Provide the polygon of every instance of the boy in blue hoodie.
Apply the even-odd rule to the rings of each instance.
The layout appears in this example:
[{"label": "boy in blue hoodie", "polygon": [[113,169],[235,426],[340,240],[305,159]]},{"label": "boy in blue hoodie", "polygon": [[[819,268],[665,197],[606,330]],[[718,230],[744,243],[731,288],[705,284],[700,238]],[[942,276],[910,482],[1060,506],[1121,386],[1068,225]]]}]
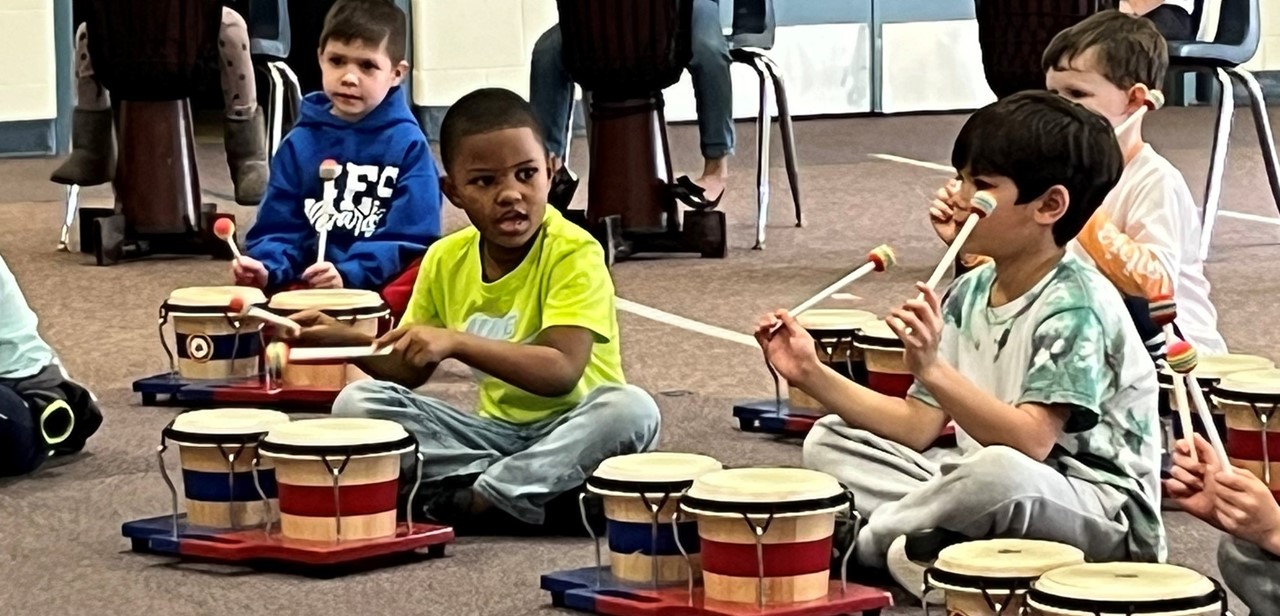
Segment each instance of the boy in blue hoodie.
[{"label": "boy in blue hoodie", "polygon": [[[351,288],[381,291],[402,276],[412,279],[417,262],[440,233],[441,200],[437,170],[427,142],[409,108],[400,84],[405,74],[405,14],[389,0],[339,0],[328,13],[318,47],[324,91],[305,96],[299,122],[286,137],[272,162],[270,184],[255,223],[246,236],[246,254],[232,262],[236,283],[274,291],[289,288]],[[340,164],[329,195],[319,173],[326,158]],[[325,255],[319,255],[319,235],[327,228]],[[389,300],[397,314],[404,308]]]}]

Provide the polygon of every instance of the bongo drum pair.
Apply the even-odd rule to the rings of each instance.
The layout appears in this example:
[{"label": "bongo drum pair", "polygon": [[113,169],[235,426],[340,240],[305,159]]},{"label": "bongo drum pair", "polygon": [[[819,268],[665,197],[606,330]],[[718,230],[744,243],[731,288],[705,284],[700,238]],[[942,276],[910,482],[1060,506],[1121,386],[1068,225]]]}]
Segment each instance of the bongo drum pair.
[{"label": "bongo drum pair", "polygon": [[[862,325],[877,320],[873,313],[861,310],[837,309],[813,309],[801,313],[795,319],[814,339],[819,361],[846,377],[861,384],[866,384],[867,373],[862,351],[854,345],[854,337]],[[789,408],[819,410],[823,407],[813,398],[799,389],[788,388]]]},{"label": "bongo drum pair", "polygon": [[[1276,364],[1271,360],[1260,356],[1241,354],[1204,355],[1198,358],[1196,366],[1190,374],[1206,394],[1225,376],[1238,372],[1274,368]],[[1167,365],[1161,368],[1158,374],[1159,385],[1164,394],[1161,401],[1161,412],[1166,415],[1176,413],[1176,404],[1173,391],[1174,373]],[[1221,411],[1211,405],[1211,411],[1216,415],[1221,415]]]},{"label": "bongo drum pair", "polygon": [[[229,313],[228,306],[234,297],[243,297],[247,305],[260,307],[267,302],[262,291],[250,287],[228,286],[209,287],[186,287],[173,290],[160,308],[158,326],[161,342],[169,362],[171,371],[185,379],[200,380],[225,380],[251,377],[259,372],[259,358],[262,348],[259,325]],[[173,323],[174,349],[170,349],[163,326],[171,319]]]},{"label": "bongo drum pair", "polygon": [[[285,539],[332,542],[385,538],[396,536],[396,512],[402,454],[413,452],[418,462],[418,476],[412,492],[420,482],[423,462],[415,440],[399,424],[386,420],[333,417],[295,421],[278,411],[226,408],[191,411],[180,415],[164,429],[157,456],[162,476],[171,491],[175,534],[179,530],[177,493],[165,467],[163,455],[171,441],[179,446],[188,523],[193,526],[220,529],[264,528],[269,535],[276,520]],[[406,511],[407,529],[413,530],[411,512]]]},{"label": "bongo drum pair", "polygon": [[1266,483],[1273,494],[1280,498],[1280,420],[1277,416],[1280,404],[1280,369],[1239,371],[1223,377],[1214,387],[1211,396],[1212,401],[1225,415],[1225,449],[1232,465],[1248,469]]},{"label": "bongo drum pair", "polygon": [[[1147,563],[1085,563],[1083,551],[1058,542],[1018,539],[992,539],[958,544],[942,550],[935,563],[925,574],[925,593],[934,588],[946,590],[945,604],[948,616],[1019,616],[1025,614],[1037,616],[1203,616],[1227,613],[1226,594],[1216,582],[1192,570],[1171,565]],[[926,616],[930,613],[927,601],[922,601]]]},{"label": "bongo drum pair", "polygon": [[[303,289],[283,292],[273,295],[267,306],[269,311],[285,317],[307,310],[318,310],[331,317],[350,324],[357,330],[372,337],[378,337],[391,329],[391,309],[377,292],[353,289]],[[282,384],[290,387],[335,390],[340,390],[348,383],[368,377],[347,360],[336,359],[302,362],[292,361],[285,364],[279,378]]]}]

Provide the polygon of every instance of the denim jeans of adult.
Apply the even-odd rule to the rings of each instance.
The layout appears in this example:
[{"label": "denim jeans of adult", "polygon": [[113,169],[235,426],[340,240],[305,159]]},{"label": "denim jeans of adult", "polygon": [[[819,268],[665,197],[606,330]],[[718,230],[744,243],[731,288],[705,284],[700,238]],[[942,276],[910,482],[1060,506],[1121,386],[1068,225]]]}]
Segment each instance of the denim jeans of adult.
[{"label": "denim jeans of adult", "polygon": [[[733,153],[735,140],[732,112],[732,87],[728,39],[722,34],[718,0],[694,0],[692,20],[692,58],[689,68],[695,95],[702,155],[707,159],[720,159]],[[573,102],[573,79],[562,61],[562,42],[559,26],[553,26],[536,42],[532,56],[530,102],[546,136],[546,144],[552,154],[561,157],[565,154]]]}]

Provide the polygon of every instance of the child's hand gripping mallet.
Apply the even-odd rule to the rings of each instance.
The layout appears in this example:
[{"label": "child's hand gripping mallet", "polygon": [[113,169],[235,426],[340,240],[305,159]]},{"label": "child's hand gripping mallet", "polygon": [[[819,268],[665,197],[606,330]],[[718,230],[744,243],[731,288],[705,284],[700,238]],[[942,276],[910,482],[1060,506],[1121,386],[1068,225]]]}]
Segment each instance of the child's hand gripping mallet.
[{"label": "child's hand gripping mallet", "polygon": [[[1224,444],[1214,422],[1203,392],[1198,381],[1192,374],[1184,375],[1188,388],[1191,393],[1191,399],[1198,415],[1208,434],[1211,445],[1219,462],[1220,470],[1231,473],[1232,467],[1227,456]],[[1194,450],[1193,439],[1189,439]]]},{"label": "child's hand gripping mallet", "polygon": [[[336,198],[336,190],[334,186],[334,182],[340,172],[341,166],[333,159],[326,159],[321,164],[319,172],[320,178],[324,181],[323,198],[325,202],[322,211],[322,217],[332,215],[334,211],[333,203]],[[325,262],[327,236],[331,221],[323,217],[319,232],[317,258],[317,264]]]},{"label": "child's hand gripping mallet", "polygon": [[[948,267],[953,264],[967,239],[980,219],[990,214],[995,208],[997,202],[992,195],[984,191],[978,191],[971,200],[972,210],[961,229],[926,283],[930,289],[935,289]],[[917,298],[923,299],[923,292]]]},{"label": "child's hand gripping mallet", "polygon": [[[813,297],[797,306],[790,314],[794,316],[810,308],[845,286],[873,271],[884,272],[896,262],[896,256],[891,247],[887,245],[879,245],[868,254],[867,262]],[[779,376],[771,363],[766,359],[766,365],[773,379],[775,386],[775,405],[777,410],[781,411],[782,402]],[[770,330],[770,335],[774,334],[783,325],[782,321],[777,321]]]},{"label": "child's hand gripping mallet", "polygon": [[1192,425],[1188,405],[1185,380],[1188,373],[1193,370],[1197,362],[1196,350],[1190,344],[1178,339],[1174,333],[1172,324],[1176,317],[1176,304],[1172,296],[1164,295],[1152,299],[1149,304],[1149,311],[1152,321],[1162,327],[1166,345],[1166,363],[1175,374],[1173,386],[1175,404],[1184,437],[1192,441],[1191,454],[1192,461],[1198,463],[1198,456],[1193,439],[1194,430]]},{"label": "child's hand gripping mallet", "polygon": [[243,297],[237,296],[229,300],[228,310],[231,315],[239,317],[251,317],[274,324],[278,326],[292,331],[294,335],[298,335],[302,329],[298,323],[285,317],[277,315],[263,309],[248,304]]},{"label": "child's hand gripping mallet", "polygon": [[233,221],[228,218],[220,218],[213,224],[213,231],[216,237],[227,242],[235,259],[239,259],[241,255],[236,243],[235,236],[235,226]]}]

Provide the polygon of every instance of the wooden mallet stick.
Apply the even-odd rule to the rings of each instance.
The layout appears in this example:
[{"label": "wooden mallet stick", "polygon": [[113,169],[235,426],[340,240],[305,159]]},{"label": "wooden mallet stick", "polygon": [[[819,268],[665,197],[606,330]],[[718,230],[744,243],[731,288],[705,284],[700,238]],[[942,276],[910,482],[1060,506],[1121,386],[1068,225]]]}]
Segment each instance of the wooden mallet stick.
[{"label": "wooden mallet stick", "polygon": [[[1194,432],[1188,406],[1185,378],[1195,367],[1198,360],[1196,350],[1188,343],[1176,337],[1173,330],[1173,322],[1176,318],[1176,303],[1171,295],[1161,295],[1150,300],[1149,305],[1150,316],[1153,322],[1162,327],[1166,346],[1166,363],[1175,374],[1174,391],[1175,404],[1184,436],[1192,443],[1190,450],[1192,461],[1198,463],[1198,453],[1194,445]],[[1206,429],[1214,429],[1211,422]]]},{"label": "wooden mallet stick", "polygon": [[[995,208],[997,203],[994,196],[984,191],[979,191],[974,196],[971,202],[973,207],[963,226],[926,283],[930,289],[935,289],[949,266],[953,264],[967,239],[980,219],[990,214]],[[918,298],[924,298],[922,293]]]},{"label": "wooden mallet stick", "polygon": [[[333,203],[336,197],[336,190],[334,186],[334,182],[340,172],[341,166],[333,159],[326,159],[321,163],[319,174],[324,183],[323,194],[324,203],[322,214],[333,214],[335,209]],[[317,258],[317,264],[324,262],[327,244],[327,236],[332,220],[323,223],[319,231]]]},{"label": "wooden mallet stick", "polygon": [[243,297],[237,296],[231,299],[228,305],[228,310],[232,315],[240,317],[252,317],[291,330],[296,334],[302,331],[301,326],[295,321],[248,304]]},{"label": "wooden mallet stick", "polygon": [[[830,285],[817,294],[794,308],[790,313],[794,317],[816,305],[842,288],[873,271],[882,272],[886,270],[895,263],[896,257],[891,247],[887,245],[880,245],[870,252],[865,263],[836,282]],[[770,333],[776,332],[782,325],[780,320],[771,328]]]}]

